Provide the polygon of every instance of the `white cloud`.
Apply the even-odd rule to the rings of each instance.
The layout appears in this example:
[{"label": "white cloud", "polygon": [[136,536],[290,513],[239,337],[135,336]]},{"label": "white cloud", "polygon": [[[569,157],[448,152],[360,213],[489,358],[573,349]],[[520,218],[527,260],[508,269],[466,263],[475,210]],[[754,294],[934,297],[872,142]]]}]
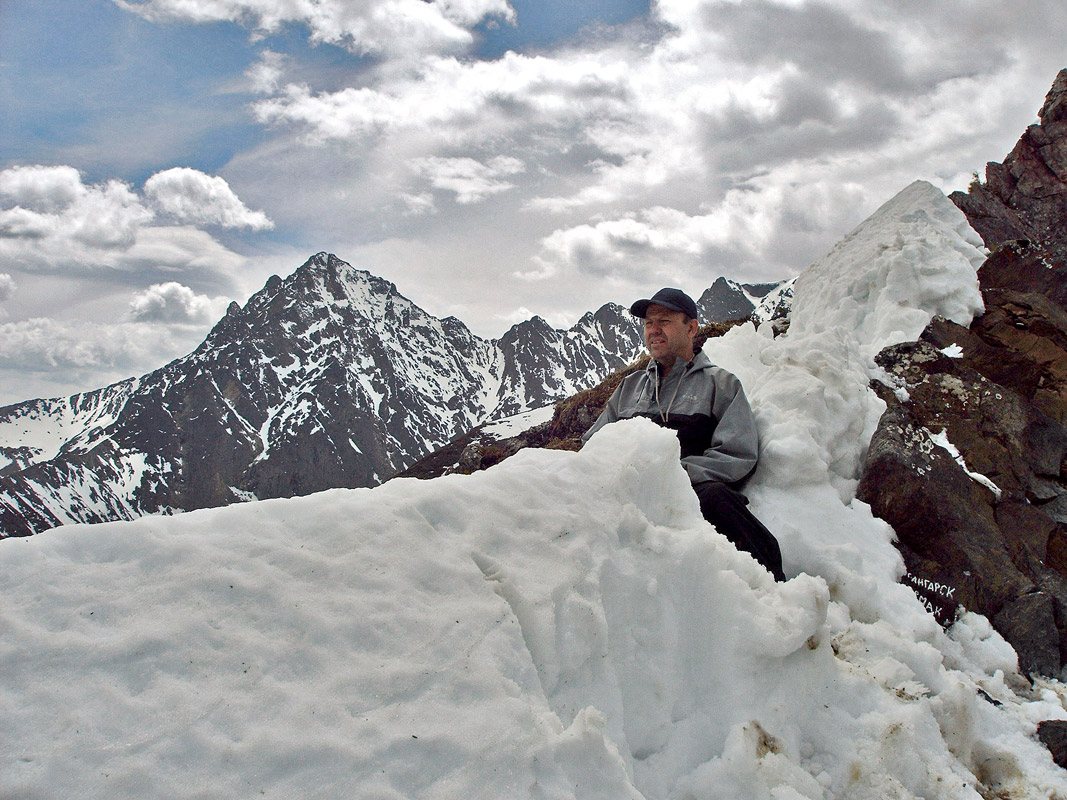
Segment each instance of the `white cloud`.
[{"label": "white cloud", "polygon": [[4,302],[10,299],[14,294],[17,288],[17,284],[11,275],[6,273],[0,273],[0,302]]},{"label": "white cloud", "polygon": [[500,179],[505,176],[514,175],[523,171],[524,167],[522,160],[498,155],[484,164],[472,158],[450,158],[430,157],[413,161],[412,166],[429,179],[434,188],[455,192],[457,202],[464,204],[475,203],[489,196],[514,188],[513,184]]},{"label": "white cloud", "polygon": [[84,185],[77,171],[67,166],[48,167],[36,166],[15,166],[0,172],[0,201],[6,208],[0,207],[0,237],[10,240],[25,239],[31,240],[62,239],[72,246],[92,250],[105,250],[129,247],[135,239],[137,230],[153,217],[127,185],[115,180],[92,186]]},{"label": "white cloud", "polygon": [[262,211],[251,211],[243,204],[224,179],[189,168],[172,168],[152,175],[144,184],[145,196],[157,211],[174,219],[179,223],[190,223],[196,225],[216,225],[227,228],[249,228],[253,230],[262,230],[272,228],[273,224]]},{"label": "white cloud", "polygon": [[402,193],[400,199],[405,208],[404,214],[414,216],[435,213],[436,209],[432,193],[426,192],[416,194]]},{"label": "white cloud", "polygon": [[[284,58],[267,52],[248,75],[263,94],[251,109],[272,130],[261,146],[236,153],[225,175],[250,196],[270,198],[269,214],[281,227],[345,258],[389,251],[369,267],[432,298],[440,308],[461,309],[465,323],[495,336],[501,310],[524,306],[542,315],[579,313],[606,300],[620,301],[663,280],[700,289],[720,275],[747,281],[792,277],[875,208],[918,177],[949,190],[964,187],[972,172],[1006,155],[1035,113],[1062,62],[1062,32],[1067,26],[1067,5],[1045,1],[1009,5],[987,0],[895,5],[875,0],[656,0],[642,23],[486,61],[465,48],[473,27],[493,15],[510,16],[503,0],[388,5],[387,0],[346,3],[335,0],[152,0],[126,5],[147,16],[186,20],[231,20],[267,31],[294,23],[306,25],[312,39],[375,55],[345,75],[291,52]],[[30,234],[38,218],[11,219],[9,225]],[[513,173],[492,168],[500,157],[522,163]],[[401,23],[418,27],[426,37],[397,35]],[[404,6],[390,21],[374,15]]]},{"label": "white cloud", "polygon": [[172,360],[193,350],[206,337],[208,325],[175,320],[153,321],[136,320],[117,323],[60,320],[49,317],[37,317],[11,322],[0,322],[0,405],[33,398],[61,396],[102,387],[125,378],[147,374]]},{"label": "white cloud", "polygon": [[110,271],[217,269],[235,268],[244,261],[207,233],[187,224],[161,225],[155,207],[172,222],[259,229],[272,226],[263,213],[248,210],[223,180],[193,170],[175,169],[156,174],[146,182],[144,199],[126,184],[113,180],[86,185],[77,170],[67,166],[19,166],[0,171],[0,261],[27,272],[74,272],[99,281]]},{"label": "white cloud", "polygon": [[[416,73],[382,73],[344,90],[317,92],[306,85],[291,84],[255,106],[261,121],[294,125],[319,142],[358,140],[361,147],[398,148],[397,140],[430,154],[422,157],[487,158],[486,148],[541,162],[566,159],[574,148],[585,148],[586,159],[569,163],[555,184],[560,193],[526,197],[528,209],[560,213],[616,205],[632,213],[645,206],[663,205],[678,183],[721,194],[766,169],[803,159],[815,162],[850,150],[873,160],[888,152],[907,164],[912,121],[936,123],[933,95],[947,83],[962,80],[984,85],[993,72],[1008,69],[1003,50],[1024,33],[1017,26],[981,49],[959,28],[962,21],[976,24],[964,5],[948,3],[957,10],[912,10],[889,23],[874,3],[748,3],[666,0],[653,5],[653,13],[669,25],[655,41],[605,43],[538,56],[510,53],[495,61],[425,58]],[[942,130],[943,141],[960,132]]]},{"label": "white cloud", "polygon": [[[42,317],[0,324],[0,369],[32,372],[68,368],[88,373],[115,370],[131,375],[141,370],[146,372],[159,366],[167,360],[160,353],[172,353],[178,341],[190,336],[190,330],[138,322],[111,324],[61,321]],[[203,339],[203,332],[199,331],[191,333],[192,340]]]},{"label": "white cloud", "polygon": [[153,20],[174,20],[200,23],[230,21],[246,25],[262,33],[276,32],[287,23],[305,24],[309,29],[313,41],[340,45],[358,54],[380,54],[394,58],[439,51],[452,51],[468,47],[474,42],[470,29],[484,19],[492,17],[512,21],[515,15],[506,0],[333,0],[156,0],[137,2],[114,0],[123,8]]},{"label": "white cloud", "polygon": [[270,94],[278,90],[284,71],[284,67],[288,59],[284,54],[266,50],[261,53],[259,60],[246,71],[245,76],[250,83],[250,87],[253,92],[261,94]]},{"label": "white cloud", "polygon": [[88,193],[77,170],[68,166],[51,167],[36,165],[8,169],[0,172],[0,196],[29,211],[46,214],[56,214],[72,206]]},{"label": "white cloud", "polygon": [[414,73],[389,74],[374,86],[350,87],[334,92],[314,93],[307,85],[289,84],[275,97],[258,102],[254,108],[261,121],[302,125],[314,140],[353,139],[416,131],[439,143],[453,145],[500,141],[507,135],[528,135],[530,131],[564,128],[590,118],[623,116],[634,109],[626,103],[628,66],[624,60],[605,54],[550,58],[525,56],[509,52],[497,61],[463,61],[453,58],[427,58]]},{"label": "white cloud", "polygon": [[205,271],[223,275],[232,274],[246,263],[245,257],[231,251],[207,233],[190,226],[171,227],[148,227],[141,230],[135,243],[127,250],[115,257],[112,262],[117,269],[130,272],[153,271],[171,272]]},{"label": "white cloud", "polygon": [[221,317],[228,303],[227,299],[223,297],[211,298],[205,295],[197,294],[190,288],[179,283],[174,281],[153,285],[136,295],[130,303],[130,316],[134,321],[143,322],[183,323],[200,324],[213,322]]},{"label": "white cloud", "polygon": [[618,217],[556,230],[542,240],[542,249],[535,261],[538,269],[517,273],[517,277],[533,280],[547,279],[569,269],[595,277],[615,276],[637,281],[686,275],[712,278],[724,273],[724,267],[752,269],[773,257],[773,237],[782,235],[775,228],[782,219],[788,219],[793,231],[818,230],[829,221],[847,220],[853,203],[863,195],[858,187],[844,187],[816,181],[813,176],[810,182],[795,182],[787,188],[760,178],[728,191],[722,200],[702,214],[690,214],[665,206],[646,208]]}]

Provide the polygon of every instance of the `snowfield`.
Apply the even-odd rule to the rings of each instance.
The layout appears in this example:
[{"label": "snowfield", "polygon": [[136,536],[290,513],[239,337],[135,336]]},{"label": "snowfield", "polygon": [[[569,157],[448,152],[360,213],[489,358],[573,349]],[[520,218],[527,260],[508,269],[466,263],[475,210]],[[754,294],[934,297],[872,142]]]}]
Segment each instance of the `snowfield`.
[{"label": "snowfield", "polygon": [[704,522],[679,460],[675,436],[642,419],[607,426],[580,452],[526,450],[486,472],[349,490],[97,526],[70,526],[0,543],[0,798],[577,798],[715,799],[1067,798],[1067,777],[1033,735],[1038,721],[1066,718],[1063,685],[1051,680],[1031,687],[1017,674],[1015,654],[983,617],[967,613],[946,633],[904,585],[891,529],[852,497],[863,453],[883,407],[869,388],[878,347],[916,336],[934,313],[965,322],[982,309],[974,268],[981,260],[980,242],[947,199],[927,183],[909,186],[797,281],[791,330],[775,340],[767,326],[746,325],[705,346],[711,357],[742,377],[759,419],[764,457],[748,490],[754,511],[780,537],[789,582],[780,584]]}]

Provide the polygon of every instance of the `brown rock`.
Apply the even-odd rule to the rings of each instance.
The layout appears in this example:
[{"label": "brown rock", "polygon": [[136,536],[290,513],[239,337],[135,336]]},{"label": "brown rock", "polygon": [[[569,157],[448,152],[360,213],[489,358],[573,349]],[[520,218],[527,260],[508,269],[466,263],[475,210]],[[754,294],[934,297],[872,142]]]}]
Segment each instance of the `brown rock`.
[{"label": "brown rock", "polygon": [[1067,120],[1067,69],[1063,69],[1057,76],[1041,110],[1039,112],[1039,118],[1043,124],[1047,124]]},{"label": "brown rock", "polygon": [[1067,769],[1067,720],[1047,720],[1039,723],[1037,730],[1038,738],[1048,748],[1056,764],[1063,768]]},{"label": "brown rock", "polygon": [[1059,641],[1055,620],[1053,598],[1045,592],[1033,592],[1017,598],[1002,609],[993,619],[994,626],[1015,649],[1019,659],[1020,670],[1027,674],[1057,675],[1060,666]]},{"label": "brown rock", "polygon": [[948,452],[933,443],[930,430],[916,420],[909,408],[899,405],[886,411],[872,441],[856,496],[870,504],[874,513],[894,526],[902,550],[906,549],[911,555],[909,574],[955,588],[955,599],[965,607],[992,616],[1012,600],[1035,589],[1034,583],[1014,565],[1011,553],[996,522],[994,511],[995,495],[991,490],[973,480]]},{"label": "brown rock", "polygon": [[992,162],[987,165],[984,184],[976,180],[967,192],[956,192],[949,196],[967,216],[971,224],[991,249],[1008,240],[1025,239],[1044,243],[1060,258],[1067,254],[1067,248],[1061,238],[1062,221],[1067,217],[1067,70],[1062,70],[1056,78],[1039,113],[1040,125],[1030,126],[1002,164]]}]

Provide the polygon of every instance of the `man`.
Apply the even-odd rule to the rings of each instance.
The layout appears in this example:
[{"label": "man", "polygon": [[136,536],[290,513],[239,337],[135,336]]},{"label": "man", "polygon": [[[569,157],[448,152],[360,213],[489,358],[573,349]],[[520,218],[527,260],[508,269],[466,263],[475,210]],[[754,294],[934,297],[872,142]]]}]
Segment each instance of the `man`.
[{"label": "man", "polygon": [[626,377],[612,395],[600,416],[583,438],[583,442],[605,425],[624,418],[646,417],[677,432],[681,447],[681,461],[697,494],[703,516],[737,546],[753,555],[779,581],[785,581],[780,550],[775,537],[747,510],[748,499],[736,489],[754,471],[758,456],[758,434],[752,412],[738,378],[714,364],[693,343],[699,327],[696,303],[680,289],[663,288],[650,299],[635,301],[629,312],[644,320],[644,340],[652,358],[647,368]]}]

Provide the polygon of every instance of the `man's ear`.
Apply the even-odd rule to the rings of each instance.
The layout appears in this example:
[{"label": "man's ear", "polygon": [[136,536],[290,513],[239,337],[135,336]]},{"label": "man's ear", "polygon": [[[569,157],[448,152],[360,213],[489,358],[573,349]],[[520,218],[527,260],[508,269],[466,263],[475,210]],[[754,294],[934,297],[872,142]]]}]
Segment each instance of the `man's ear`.
[{"label": "man's ear", "polygon": [[699,321],[691,317],[688,322],[688,333],[690,337],[695,337],[699,329]]}]

